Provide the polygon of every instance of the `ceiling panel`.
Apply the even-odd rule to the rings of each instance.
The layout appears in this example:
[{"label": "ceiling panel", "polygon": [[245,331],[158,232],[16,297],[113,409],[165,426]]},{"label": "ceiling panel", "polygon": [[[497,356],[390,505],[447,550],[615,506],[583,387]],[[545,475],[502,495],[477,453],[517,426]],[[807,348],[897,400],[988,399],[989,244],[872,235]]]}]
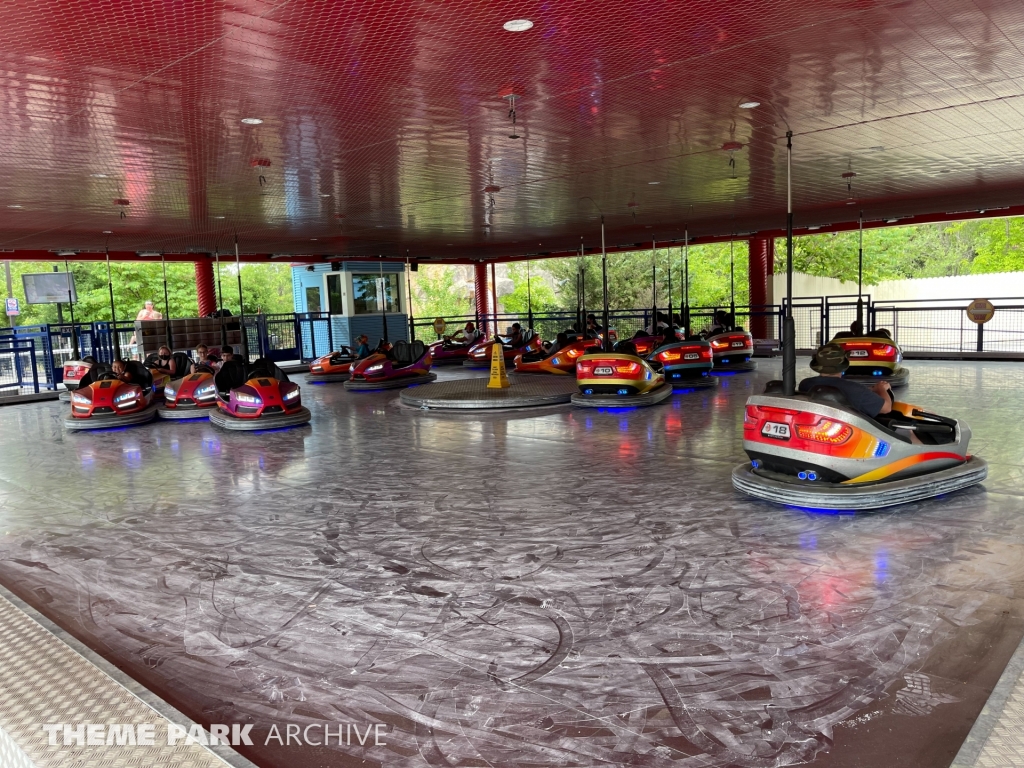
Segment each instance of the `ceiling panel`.
[{"label": "ceiling panel", "polygon": [[[870,219],[1022,204],[1024,145],[1024,7],[1020,2],[944,0],[761,0],[615,3],[598,0],[481,3],[470,0],[400,2],[92,0],[89,4],[12,0],[0,6],[0,103],[6,142],[0,160],[0,248],[191,252],[230,251],[236,234],[244,252],[487,258],[595,246],[603,214],[611,243],[730,234],[781,228],[785,220],[785,131],[794,132],[794,199],[798,226],[833,224],[864,214]],[[503,22],[528,17],[533,29],[507,33]],[[514,128],[506,94],[517,94]]]}]

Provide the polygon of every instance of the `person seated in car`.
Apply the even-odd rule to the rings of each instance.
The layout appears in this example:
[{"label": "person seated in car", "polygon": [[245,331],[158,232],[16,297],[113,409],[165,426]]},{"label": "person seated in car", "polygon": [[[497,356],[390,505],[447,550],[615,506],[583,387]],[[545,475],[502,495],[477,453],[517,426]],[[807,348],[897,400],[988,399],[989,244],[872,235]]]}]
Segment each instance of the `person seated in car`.
[{"label": "person seated in car", "polygon": [[850,326],[849,331],[843,331],[836,334],[834,338],[835,339],[858,338],[864,336],[862,321],[854,320]]},{"label": "person seated in car", "polygon": [[849,366],[849,361],[845,352],[839,344],[829,343],[819,348],[811,360],[810,366],[819,375],[801,380],[797,392],[805,394],[812,388],[819,385],[832,387],[842,392],[851,406],[857,411],[871,418],[891,412],[892,408],[891,389],[888,382],[881,381],[868,385],[844,379],[843,375]]},{"label": "person seated in car", "polygon": [[177,372],[170,348],[166,344],[159,347],[154,364],[149,366],[154,372],[165,374],[173,377]]},{"label": "person seated in car", "polygon": [[713,323],[704,333],[705,339],[730,330],[729,315],[725,310],[715,310]]},{"label": "person seated in car", "polygon": [[661,331],[662,337],[661,341],[659,342],[659,346],[662,346],[674,343],[678,341],[677,330],[670,325],[666,325]]},{"label": "person seated in car", "polygon": [[117,359],[112,364],[111,368],[114,375],[117,379],[125,383],[132,383],[134,378],[128,369],[125,360]]},{"label": "person seated in car", "polygon": [[513,348],[521,347],[523,343],[523,335],[520,323],[513,323],[510,329],[510,333],[508,337],[507,341],[503,342],[505,346]]},{"label": "person seated in car", "polygon": [[645,333],[650,336],[658,336],[663,335],[664,328],[669,327],[668,318],[663,312],[657,312],[656,317],[656,322],[644,329]]},{"label": "person seated in car", "polygon": [[568,335],[564,332],[559,332],[556,336],[555,342],[548,348],[547,352],[548,356],[551,356],[565,348],[569,344]]},{"label": "person seated in car", "polygon": [[362,359],[371,356],[371,351],[368,344],[369,338],[365,335],[361,335],[356,338],[357,345],[355,351],[355,355],[356,359]]},{"label": "person seated in car", "polygon": [[208,365],[207,360],[209,353],[208,348],[205,344],[201,344],[196,347],[193,362],[191,363],[189,373],[194,374],[198,366],[203,365]]},{"label": "person seated in car", "polygon": [[586,334],[588,338],[595,338],[604,332],[604,328],[598,323],[595,315],[591,313],[586,317],[587,323]]},{"label": "person seated in car", "polygon": [[466,323],[465,327],[449,337],[445,337],[445,341],[453,345],[467,346],[471,346],[481,339],[481,334],[476,328],[474,323],[471,321]]}]

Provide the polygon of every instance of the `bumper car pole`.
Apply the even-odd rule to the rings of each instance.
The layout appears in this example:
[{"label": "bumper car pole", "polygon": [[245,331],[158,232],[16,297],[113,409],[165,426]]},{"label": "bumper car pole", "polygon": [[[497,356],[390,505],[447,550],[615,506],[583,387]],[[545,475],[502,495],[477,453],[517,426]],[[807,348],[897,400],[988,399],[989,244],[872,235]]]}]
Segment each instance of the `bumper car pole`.
[{"label": "bumper car pole", "polygon": [[237,233],[236,232],[234,243],[236,262],[236,270],[239,299],[239,314],[240,336],[242,353],[247,365],[249,361],[249,353],[245,320],[243,296]]},{"label": "bumper car pole", "polygon": [[796,373],[795,328],[792,312],[793,290],[793,222],[792,199],[792,131],[788,130],[786,135],[787,143],[787,271],[786,283],[787,291],[786,309],[783,327],[783,386],[784,394],[788,396],[794,395],[796,391]]},{"label": "bumper car pole", "polygon": [[69,261],[66,257],[65,262],[66,276],[68,290],[69,306],[71,323],[72,359],[76,360],[79,359],[79,347],[75,324],[74,307],[72,292],[72,278],[70,275]]},{"label": "bumper car pole", "polygon": [[605,234],[604,217],[602,213],[601,218],[601,238],[602,260],[603,305],[603,315],[604,337],[603,350],[609,352],[612,350],[609,327],[609,305],[607,271],[607,260],[605,240]]}]

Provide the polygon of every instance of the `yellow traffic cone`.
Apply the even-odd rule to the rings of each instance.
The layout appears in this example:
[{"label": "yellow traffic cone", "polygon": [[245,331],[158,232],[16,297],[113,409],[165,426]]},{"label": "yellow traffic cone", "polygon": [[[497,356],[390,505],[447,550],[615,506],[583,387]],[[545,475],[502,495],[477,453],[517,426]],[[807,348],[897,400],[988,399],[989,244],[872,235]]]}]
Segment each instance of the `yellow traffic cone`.
[{"label": "yellow traffic cone", "polygon": [[492,345],[492,357],[489,382],[486,388],[510,388],[510,382],[506,373],[502,344],[499,341]]}]

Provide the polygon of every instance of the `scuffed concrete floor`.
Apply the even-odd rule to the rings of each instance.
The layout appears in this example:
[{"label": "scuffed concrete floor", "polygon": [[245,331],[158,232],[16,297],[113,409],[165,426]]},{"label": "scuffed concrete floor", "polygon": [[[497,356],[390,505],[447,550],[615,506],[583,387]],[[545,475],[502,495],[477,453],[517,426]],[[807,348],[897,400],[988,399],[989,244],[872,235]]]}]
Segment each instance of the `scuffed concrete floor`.
[{"label": "scuffed concrete floor", "polygon": [[742,402],[780,372],[776,361],[762,361],[759,372],[724,378],[718,391],[676,394],[666,405],[618,413],[557,409],[539,413],[442,416],[399,409],[396,392],[349,394],[340,385],[304,386],[303,398],[315,415],[311,427],[259,434],[228,434],[205,423],[165,423],[103,433],[65,434],[60,424],[65,404],[36,404],[0,409],[0,582],[200,722],[308,725],[313,722],[387,724],[386,746],[252,748],[244,754],[264,766],[781,766],[947,766],[1024,633],[1024,503],[1020,481],[1024,454],[1019,408],[1024,365],[911,362],[912,382],[901,398],[971,423],[974,450],[991,463],[984,487],[872,515],[835,516],[757,503],[734,494],[728,473],[742,459]]}]

